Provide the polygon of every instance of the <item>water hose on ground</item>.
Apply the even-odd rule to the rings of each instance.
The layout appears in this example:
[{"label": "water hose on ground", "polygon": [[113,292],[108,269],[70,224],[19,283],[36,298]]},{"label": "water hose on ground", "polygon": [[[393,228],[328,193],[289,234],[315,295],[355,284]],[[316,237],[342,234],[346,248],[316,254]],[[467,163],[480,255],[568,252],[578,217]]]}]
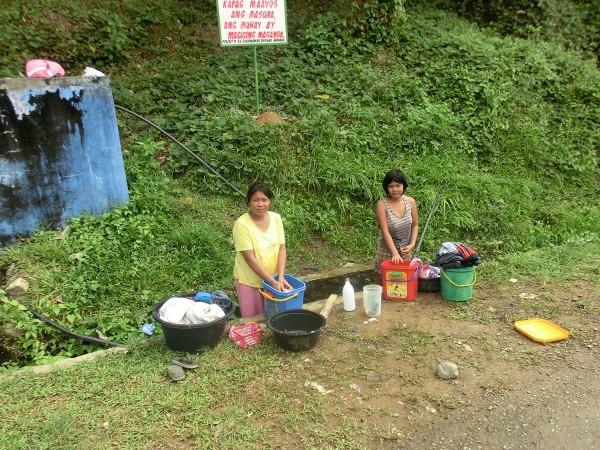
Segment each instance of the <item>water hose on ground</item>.
[{"label": "water hose on ground", "polygon": [[170,134],[149,120],[138,114],[130,110],[115,104],[115,108],[124,111],[141,120],[151,126],[170,139],[182,148],[195,159],[210,172],[215,175],[237,193],[243,197],[247,196],[229,181],[219,174],[218,172],[182,143]]},{"label": "water hose on ground", "polygon": [[36,318],[46,323],[56,329],[64,333],[79,339],[93,343],[115,347],[123,346],[123,344],[113,342],[90,336],[82,335],[74,332],[53,321],[45,316],[33,310],[18,300],[14,298],[12,299],[15,300],[25,308],[30,313]]}]

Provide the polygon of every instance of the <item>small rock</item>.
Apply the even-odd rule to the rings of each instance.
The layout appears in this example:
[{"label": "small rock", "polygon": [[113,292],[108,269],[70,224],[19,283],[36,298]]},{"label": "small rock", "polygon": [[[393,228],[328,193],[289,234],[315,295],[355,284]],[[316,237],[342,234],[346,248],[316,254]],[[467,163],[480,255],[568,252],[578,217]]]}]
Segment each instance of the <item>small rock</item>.
[{"label": "small rock", "polygon": [[14,322],[8,321],[4,323],[4,334],[10,338],[15,338],[21,336],[25,334],[25,330],[19,329],[17,329]]},{"label": "small rock", "polygon": [[436,374],[439,378],[447,380],[454,379],[458,377],[458,368],[456,364],[448,361],[444,361],[438,365]]},{"label": "small rock", "polygon": [[368,381],[373,382],[380,382],[384,381],[384,379],[381,375],[377,374],[373,374],[375,375],[369,375],[367,378]]},{"label": "small rock", "polygon": [[17,296],[26,292],[29,288],[29,283],[24,279],[19,277],[10,284],[5,290],[6,293],[12,296]]}]

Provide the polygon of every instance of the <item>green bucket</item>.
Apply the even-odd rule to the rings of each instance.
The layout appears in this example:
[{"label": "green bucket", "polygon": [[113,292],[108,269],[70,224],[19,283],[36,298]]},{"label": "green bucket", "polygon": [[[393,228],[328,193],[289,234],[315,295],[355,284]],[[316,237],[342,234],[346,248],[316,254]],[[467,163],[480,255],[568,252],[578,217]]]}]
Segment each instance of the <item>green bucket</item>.
[{"label": "green bucket", "polygon": [[475,268],[472,265],[471,267],[457,268],[441,268],[441,294],[442,298],[452,301],[466,301],[472,298],[473,285],[475,284],[476,280]]}]

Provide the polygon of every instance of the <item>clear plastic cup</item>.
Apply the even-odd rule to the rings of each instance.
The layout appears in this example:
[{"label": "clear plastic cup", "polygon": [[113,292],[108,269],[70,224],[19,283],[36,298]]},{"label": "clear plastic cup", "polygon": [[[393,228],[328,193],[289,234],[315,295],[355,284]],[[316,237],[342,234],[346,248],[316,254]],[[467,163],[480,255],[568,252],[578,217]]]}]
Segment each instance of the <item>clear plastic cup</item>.
[{"label": "clear plastic cup", "polygon": [[363,287],[363,301],[365,312],[368,317],[376,317],[381,314],[382,294],[382,286],[371,284]]}]

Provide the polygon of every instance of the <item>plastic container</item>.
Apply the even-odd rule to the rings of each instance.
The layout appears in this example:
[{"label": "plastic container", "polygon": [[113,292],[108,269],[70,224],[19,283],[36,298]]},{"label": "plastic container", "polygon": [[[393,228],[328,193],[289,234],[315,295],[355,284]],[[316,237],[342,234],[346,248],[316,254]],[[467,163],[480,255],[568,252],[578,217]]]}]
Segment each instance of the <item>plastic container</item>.
[{"label": "plastic container", "polygon": [[418,292],[440,292],[441,286],[441,277],[437,277],[433,278],[418,278]]},{"label": "plastic container", "polygon": [[412,301],[416,298],[418,290],[418,275],[421,264],[411,265],[411,260],[406,260],[395,265],[391,260],[387,260],[381,263],[383,289],[383,297],[388,300]]},{"label": "plastic container", "polygon": [[466,301],[472,299],[473,286],[476,281],[475,267],[471,266],[472,267],[454,268],[441,268],[441,294],[442,298],[452,301]]},{"label": "plastic container", "polygon": [[[439,266],[429,263],[425,263],[422,267],[419,274],[418,283],[418,292],[439,292],[441,288],[441,283],[440,279],[441,275],[437,277],[430,277],[431,274],[439,273]],[[437,271],[430,270],[433,266]]]},{"label": "plastic container", "polygon": [[363,287],[363,301],[365,312],[368,317],[376,317],[381,314],[382,294],[382,286],[371,284]]},{"label": "plastic container", "polygon": [[[152,310],[152,316],[161,326],[167,347],[174,351],[179,351],[193,353],[215,347],[225,333],[229,318],[236,311],[233,302],[225,312],[225,316],[215,321],[202,324],[187,325],[170,323],[163,320],[159,317],[159,310],[170,297],[160,301]],[[192,293],[179,294],[175,297],[189,298],[193,303],[196,292]]]},{"label": "plastic container", "polygon": [[260,344],[262,340],[262,327],[258,323],[250,322],[245,324],[237,326],[231,326],[229,333],[229,337],[235,344],[244,349],[254,345]]},{"label": "plastic container", "polygon": [[[285,280],[291,285],[293,289],[287,292],[282,292],[275,289],[267,283],[263,281],[262,287],[260,290],[264,299],[264,318],[267,319],[274,314],[278,312],[294,309],[302,309],[303,305],[304,292],[306,287],[305,283],[289,274],[285,274]],[[278,276],[273,277],[277,280]]]},{"label": "plastic container", "polygon": [[345,278],[345,283],[342,290],[343,298],[343,307],[345,311],[354,311],[356,307],[355,298],[355,294],[354,289],[351,283],[349,278]]},{"label": "plastic container", "polygon": [[308,310],[297,309],[278,312],[267,319],[267,327],[272,330],[276,344],[282,348],[289,351],[296,352],[308,350],[312,348],[317,344],[321,330],[326,326],[326,318],[319,313]]},{"label": "plastic container", "polygon": [[569,337],[569,331],[554,323],[544,319],[538,318],[534,318],[532,319],[522,320],[516,321],[514,325],[517,330],[536,342],[545,343],[555,342],[556,341],[566,339]]}]

